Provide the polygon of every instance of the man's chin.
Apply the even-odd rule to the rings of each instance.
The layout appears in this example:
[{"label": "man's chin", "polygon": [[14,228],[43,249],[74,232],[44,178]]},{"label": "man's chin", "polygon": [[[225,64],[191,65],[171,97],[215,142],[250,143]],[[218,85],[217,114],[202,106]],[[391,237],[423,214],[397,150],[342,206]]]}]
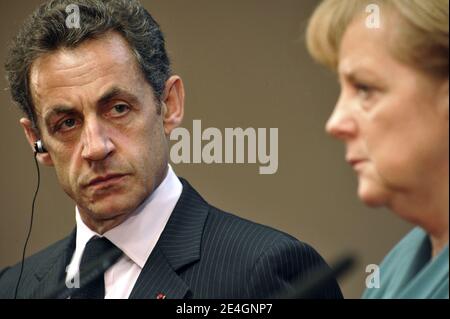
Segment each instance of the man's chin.
[{"label": "man's chin", "polygon": [[129,202],[122,201],[118,200],[117,201],[109,199],[104,199],[106,200],[101,200],[87,206],[88,214],[97,220],[107,220],[114,219],[126,215],[130,215],[135,209],[134,205],[130,205]]}]

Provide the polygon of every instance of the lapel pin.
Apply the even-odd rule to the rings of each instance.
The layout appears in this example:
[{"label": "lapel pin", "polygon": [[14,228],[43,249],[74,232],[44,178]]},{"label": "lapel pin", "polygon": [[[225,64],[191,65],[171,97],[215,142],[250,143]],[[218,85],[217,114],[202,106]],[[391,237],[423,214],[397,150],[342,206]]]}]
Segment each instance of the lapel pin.
[{"label": "lapel pin", "polygon": [[162,299],[166,299],[166,295],[162,293],[158,293],[156,297],[156,299],[161,300]]}]

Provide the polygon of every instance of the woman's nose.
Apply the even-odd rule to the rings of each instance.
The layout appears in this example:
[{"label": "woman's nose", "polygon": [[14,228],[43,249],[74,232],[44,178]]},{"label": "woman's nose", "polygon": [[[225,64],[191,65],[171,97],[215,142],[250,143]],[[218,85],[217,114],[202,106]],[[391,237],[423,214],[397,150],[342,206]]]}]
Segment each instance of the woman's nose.
[{"label": "woman's nose", "polygon": [[326,124],[326,132],[332,136],[338,139],[344,140],[349,139],[353,137],[357,134],[357,124],[355,119],[352,114],[351,109],[346,103],[346,101],[341,97],[337,103],[333,112]]}]

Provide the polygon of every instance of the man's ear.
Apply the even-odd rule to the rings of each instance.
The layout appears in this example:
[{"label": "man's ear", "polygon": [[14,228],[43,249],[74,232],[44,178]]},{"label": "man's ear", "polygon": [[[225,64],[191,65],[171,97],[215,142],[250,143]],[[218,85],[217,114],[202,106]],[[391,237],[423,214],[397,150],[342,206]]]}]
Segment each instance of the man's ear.
[{"label": "man's ear", "polygon": [[449,120],[450,111],[449,108],[449,80],[447,77],[446,81],[445,79],[441,85],[441,86],[439,94],[439,99],[440,109],[445,115],[447,120]]},{"label": "man's ear", "polygon": [[[31,122],[28,118],[20,118],[20,123],[24,131],[26,137],[34,153],[35,147],[34,149],[35,142],[40,139],[39,138]],[[53,166],[53,162],[49,153],[47,152],[45,153],[41,153],[37,154],[37,158],[40,163],[44,165],[51,166]]]},{"label": "man's ear", "polygon": [[169,136],[172,131],[181,124],[184,116],[184,104],[185,94],[183,82],[179,76],[171,76],[166,82],[165,87],[164,96],[162,101],[161,112],[163,119],[163,123],[166,136]]},{"label": "man's ear", "polygon": [[445,98],[445,103],[447,119],[449,119],[449,112],[450,114],[449,105],[449,79],[446,80],[445,89],[445,95],[444,100]]}]

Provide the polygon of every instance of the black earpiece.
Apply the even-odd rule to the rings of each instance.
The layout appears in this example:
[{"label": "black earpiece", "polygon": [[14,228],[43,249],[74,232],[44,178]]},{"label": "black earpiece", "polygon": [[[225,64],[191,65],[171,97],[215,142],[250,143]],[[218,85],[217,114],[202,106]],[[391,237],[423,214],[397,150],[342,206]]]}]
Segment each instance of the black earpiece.
[{"label": "black earpiece", "polygon": [[39,189],[40,183],[40,173],[39,166],[37,158],[38,153],[48,153],[44,146],[41,140],[35,141],[34,147],[35,151],[34,155],[34,159],[37,171],[37,185],[35,193],[33,199],[31,209],[31,214],[30,225],[28,231],[27,237],[24,245],[22,255],[21,266],[19,275],[15,289],[14,295],[14,299],[17,299],[18,291],[23,273],[26,250],[31,234],[33,224],[35,203]]},{"label": "black earpiece", "polygon": [[42,140],[37,140],[34,145],[34,149],[36,153],[47,153],[47,151],[43,144]]}]

